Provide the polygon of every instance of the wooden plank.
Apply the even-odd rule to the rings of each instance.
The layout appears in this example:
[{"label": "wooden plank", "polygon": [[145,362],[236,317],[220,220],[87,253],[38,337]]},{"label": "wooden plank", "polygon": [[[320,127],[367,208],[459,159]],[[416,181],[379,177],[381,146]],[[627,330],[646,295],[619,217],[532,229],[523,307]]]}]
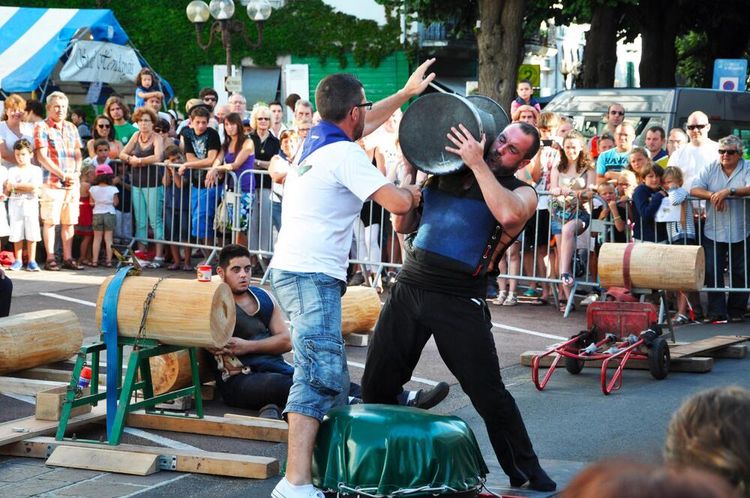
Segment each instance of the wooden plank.
[{"label": "wooden plank", "polygon": [[721,349],[714,350],[703,353],[703,355],[714,358],[737,359],[742,359],[748,356],[748,346],[743,344],[736,344],[734,345],[727,346]]},{"label": "wooden plank", "polygon": [[[685,358],[672,358],[670,362],[670,372],[697,373],[705,373],[712,370],[714,361],[713,358],[705,357],[689,357]],[[642,370],[649,370],[648,362],[644,360],[635,360],[631,359],[626,364],[625,369]],[[521,364],[530,368],[533,356],[545,353],[542,351],[528,351],[521,354]],[[601,369],[601,361],[586,361],[583,365],[587,368],[597,368]],[[550,355],[542,359],[541,367],[547,368],[553,361],[554,355]],[[616,368],[617,362],[611,361],[609,367]],[[557,367],[563,367],[563,360],[561,359]]]},{"label": "wooden plank", "polygon": [[728,346],[744,342],[750,338],[745,336],[716,336],[704,339],[685,344],[681,344],[674,346],[670,346],[670,354],[672,358],[681,358],[702,355],[707,352],[709,352],[724,348]]},{"label": "wooden plank", "polygon": [[344,338],[345,343],[347,346],[360,347],[364,347],[368,346],[369,342],[369,334],[355,333],[350,333],[352,334],[345,335]]},{"label": "wooden plank", "polygon": [[[113,447],[106,447],[109,449],[157,455],[174,464],[168,467],[161,466],[162,470],[169,470],[222,476],[261,479],[265,479],[278,475],[279,471],[279,463],[275,458],[214,452],[123,444]],[[91,443],[67,441],[58,441],[50,437],[37,437],[0,447],[0,454],[11,456],[38,458],[46,458],[50,451],[54,448],[62,446],[79,447],[92,447]]]},{"label": "wooden plank", "polygon": [[42,391],[44,391],[59,387],[63,387],[69,385],[66,383],[41,380],[20,378],[12,377],[0,376],[0,393],[8,393],[33,396]]},{"label": "wooden plank", "polygon": [[[15,372],[12,376],[20,378],[35,379],[68,383],[71,381],[72,371],[58,369],[52,368],[39,367]],[[99,381],[100,385],[106,385],[106,376],[103,374],[99,374]]]},{"label": "wooden plank", "polygon": [[288,428],[286,422],[267,419],[256,418],[251,420],[230,419],[212,416],[206,416],[202,419],[192,418],[184,418],[147,414],[142,411],[138,411],[129,414],[126,422],[127,426],[145,429],[153,429],[209,435],[275,442],[287,442]]},{"label": "wooden plank", "polygon": [[[67,396],[69,386],[64,386],[40,392],[37,395],[35,410],[35,416],[38,420],[55,421],[59,421],[61,417],[63,408],[63,403]],[[72,417],[91,412],[92,405],[86,404],[72,408],[71,413]],[[86,388],[85,395],[90,395],[90,389]]]},{"label": "wooden plank", "polygon": [[107,449],[93,445],[89,447],[57,446],[46,461],[46,465],[52,466],[100,471],[143,476],[149,475],[158,471],[157,464],[160,455],[129,451],[124,451],[120,449]]},{"label": "wooden plank", "polygon": [[[56,433],[58,426],[58,421],[44,421],[38,420],[33,416],[24,418],[13,420],[0,424],[0,447],[4,445],[36,436]],[[100,403],[99,406],[93,408],[91,413],[86,414],[75,417],[71,417],[68,422],[67,428],[72,429],[82,425],[104,420],[106,416],[104,403]]]}]

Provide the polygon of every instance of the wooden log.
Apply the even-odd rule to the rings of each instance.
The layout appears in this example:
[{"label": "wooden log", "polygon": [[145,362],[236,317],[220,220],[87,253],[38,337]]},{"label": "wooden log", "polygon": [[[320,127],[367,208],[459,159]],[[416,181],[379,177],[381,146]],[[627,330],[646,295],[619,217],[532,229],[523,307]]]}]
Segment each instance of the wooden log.
[{"label": "wooden log", "polygon": [[[188,350],[182,350],[175,352],[166,354],[150,358],[150,367],[154,393],[157,395],[176,390],[188,386],[192,384],[192,377],[189,354]],[[199,374],[201,381],[208,381],[212,378],[210,369],[208,365],[208,353],[202,349],[198,349]]]},{"label": "wooden log", "polygon": [[703,287],[705,272],[705,256],[702,246],[657,244],[649,243],[635,243],[630,254],[626,256],[626,249],[630,244],[618,243],[604,243],[598,257],[598,272],[601,286],[605,288],[614,287],[622,287],[669,290],[696,291]]},{"label": "wooden log", "polygon": [[346,292],[342,298],[342,335],[346,336],[352,333],[370,333],[374,327],[380,314],[381,306],[380,298],[376,290],[372,287],[358,286],[352,286],[347,288]]},{"label": "wooden log", "polygon": [[77,353],[83,343],[83,335],[78,318],[71,310],[41,310],[0,318],[0,375],[67,359]]},{"label": "wooden log", "polygon": [[[227,453],[213,452],[191,449],[181,449],[125,444],[121,444],[115,447],[106,447],[106,451],[120,451],[145,453],[168,457],[172,463],[171,467],[161,469],[212,475],[261,479],[266,479],[278,475],[279,469],[279,462],[274,458]],[[51,437],[35,437],[0,447],[0,454],[10,456],[46,459],[50,451],[59,447],[70,447],[91,448],[91,443],[67,441],[57,441]]]},{"label": "wooden log", "polygon": [[[143,337],[157,340],[164,344],[203,347],[223,347],[232,335],[235,323],[235,305],[230,288],[222,282],[199,282],[195,280],[173,279],[165,279],[159,283],[146,320]],[[118,335],[126,337],[138,337],[143,311],[143,305],[157,282],[158,278],[137,276],[126,278],[121,287],[117,310]],[[101,328],[102,318],[102,301],[106,290],[113,277],[109,277],[101,284],[97,300],[96,317],[97,325]]]}]

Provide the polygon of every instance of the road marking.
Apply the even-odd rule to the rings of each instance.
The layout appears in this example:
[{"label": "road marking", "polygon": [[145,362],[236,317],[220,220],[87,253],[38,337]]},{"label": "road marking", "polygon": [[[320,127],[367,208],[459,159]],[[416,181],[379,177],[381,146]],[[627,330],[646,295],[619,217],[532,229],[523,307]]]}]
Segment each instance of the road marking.
[{"label": "road marking", "polygon": [[190,476],[194,474],[185,473],[173,478],[162,482],[157,484],[153,486],[148,487],[123,496],[120,498],[127,498],[140,495],[140,494],[152,491],[153,490],[173,483],[184,478],[185,478]]},{"label": "road marking", "polygon": [[135,428],[125,427],[123,431],[134,436],[149,440],[159,445],[175,449],[197,451],[203,451],[196,447],[168,438]]},{"label": "road marking", "polygon": [[[410,380],[416,382],[432,386],[437,386],[438,382],[423,378],[419,377],[411,377]],[[363,369],[365,368],[365,364],[360,363],[351,361],[347,361],[347,364],[351,366]]]},{"label": "road marking", "polygon": [[566,340],[569,338],[534,331],[522,328],[506,325],[494,322],[492,322],[493,327],[526,334],[541,337],[551,339],[562,340]]},{"label": "road marking", "polygon": [[33,396],[17,394],[13,393],[0,393],[1,394],[8,397],[13,398],[17,400],[31,404],[35,404],[35,399]]},{"label": "road marking", "polygon": [[43,296],[62,300],[76,303],[92,307],[96,307],[96,303],[88,301],[78,299],[54,293],[50,293],[40,292],[39,294]]}]

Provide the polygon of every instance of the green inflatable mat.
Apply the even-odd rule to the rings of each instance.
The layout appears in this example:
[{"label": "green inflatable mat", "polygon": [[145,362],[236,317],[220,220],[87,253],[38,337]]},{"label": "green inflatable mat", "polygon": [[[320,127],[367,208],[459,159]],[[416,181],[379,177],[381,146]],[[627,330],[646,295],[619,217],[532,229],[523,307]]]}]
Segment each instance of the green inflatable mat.
[{"label": "green inflatable mat", "polygon": [[424,410],[399,406],[367,404],[338,407],[330,411],[322,422],[314,450],[312,471],[314,485],[320,489],[343,493],[357,493],[367,496],[407,496],[444,495],[477,491],[482,487],[488,471],[474,435],[466,423],[458,417],[436,415]]}]

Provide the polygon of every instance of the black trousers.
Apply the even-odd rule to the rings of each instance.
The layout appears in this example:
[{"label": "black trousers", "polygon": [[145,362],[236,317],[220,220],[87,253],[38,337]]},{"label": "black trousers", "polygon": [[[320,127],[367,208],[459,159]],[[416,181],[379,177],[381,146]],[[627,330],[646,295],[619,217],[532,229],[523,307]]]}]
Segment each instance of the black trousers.
[{"label": "black trousers", "polygon": [[368,352],[362,386],[364,403],[395,404],[404,384],[409,380],[429,337],[434,336],[440,355],[461,386],[484,421],[495,453],[505,473],[510,477],[511,485],[518,486],[533,478],[541,469],[515,400],[506,389],[501,378],[498,358],[491,330],[491,315],[484,300],[460,297],[424,290],[399,282],[394,286],[377,323]]},{"label": "black trousers", "polygon": [[4,278],[0,279],[0,317],[5,317],[9,316],[10,312],[11,300],[12,296],[13,286],[11,279],[6,275]]},{"label": "black trousers", "polygon": [[292,376],[278,373],[266,372],[234,375],[225,382],[217,380],[217,386],[226,404],[230,406],[246,409],[259,409],[268,404],[272,403],[282,408],[286,405],[289,390],[292,384]]}]

